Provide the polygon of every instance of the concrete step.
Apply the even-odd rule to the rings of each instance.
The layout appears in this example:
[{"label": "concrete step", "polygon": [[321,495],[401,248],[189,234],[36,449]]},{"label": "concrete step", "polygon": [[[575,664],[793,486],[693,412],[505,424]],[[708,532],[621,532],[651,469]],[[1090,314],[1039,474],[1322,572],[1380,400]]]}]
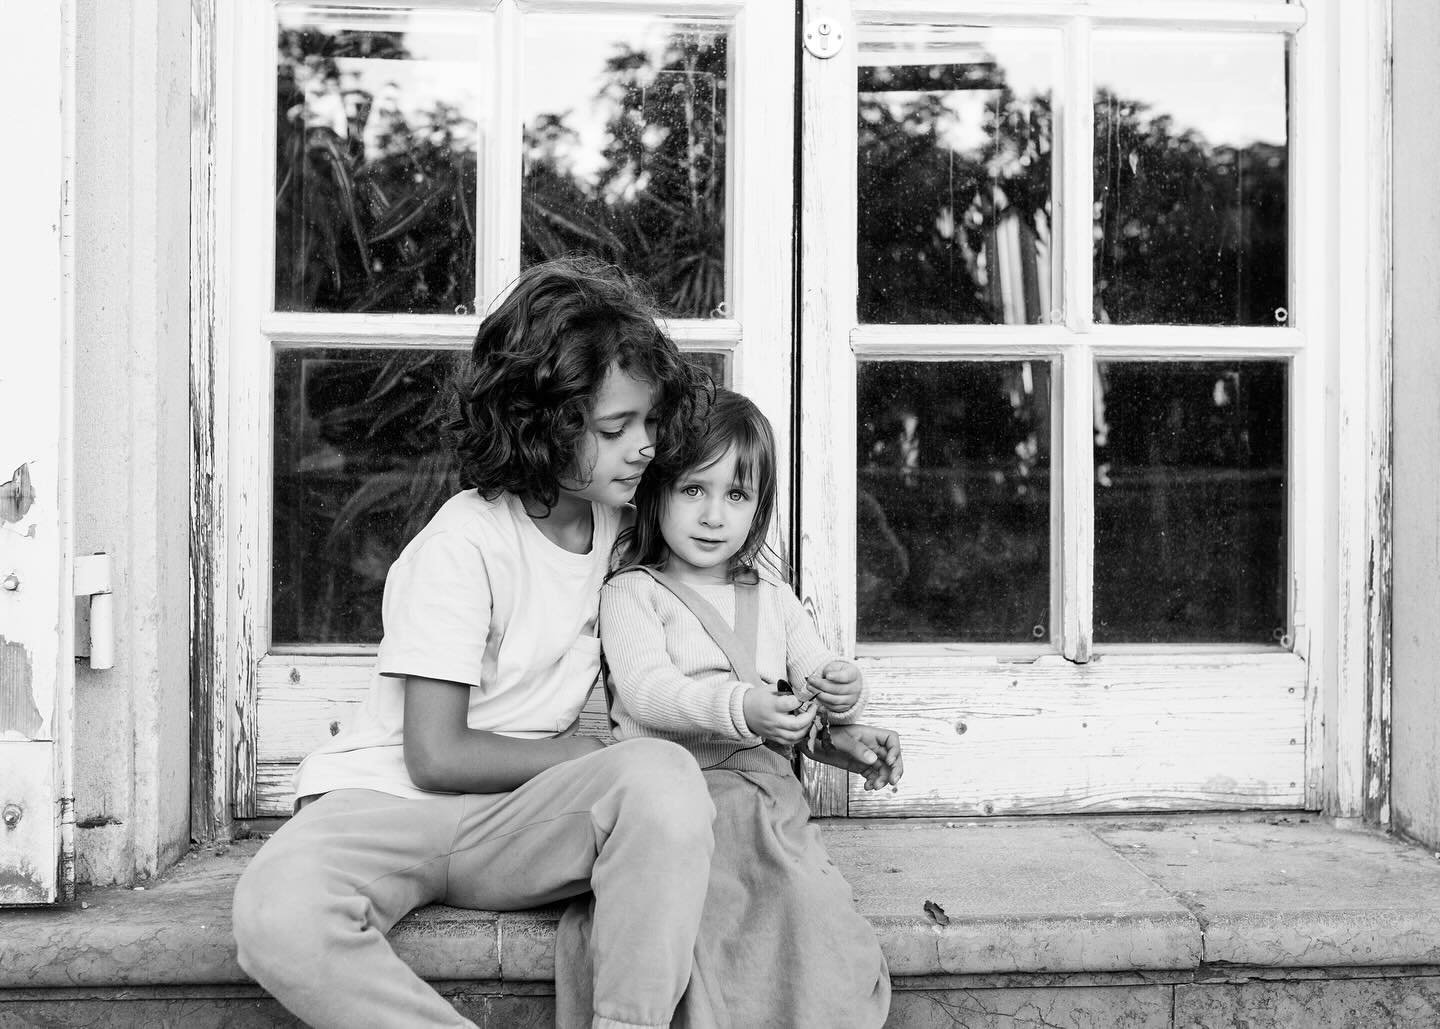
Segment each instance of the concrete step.
[{"label": "concrete step", "polygon": [[[1440,859],[1419,847],[1301,813],[1016,820],[934,820],[836,821],[822,825],[827,846],[881,940],[896,986],[889,1025],[899,1027],[1262,1026],[1440,1026]],[[11,1025],[260,1026],[296,1024],[239,971],[230,937],[229,900],[234,881],[259,842],[250,840],[197,853],[145,888],[89,890],[69,907],[0,913],[0,1029]],[[433,906],[408,916],[391,933],[398,953],[481,1026],[548,1026],[553,1018],[553,933],[559,909],[496,914]],[[949,922],[941,926],[924,910],[927,900],[942,906]]]}]

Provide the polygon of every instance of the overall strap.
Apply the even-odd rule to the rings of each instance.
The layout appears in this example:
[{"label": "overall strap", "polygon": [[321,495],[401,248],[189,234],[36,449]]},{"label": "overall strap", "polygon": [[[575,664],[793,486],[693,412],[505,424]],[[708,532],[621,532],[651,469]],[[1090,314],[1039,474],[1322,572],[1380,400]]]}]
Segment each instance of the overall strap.
[{"label": "overall strap", "polygon": [[758,631],[758,582],[736,581],[736,623],[733,629],[712,605],[691,588],[664,571],[643,565],[632,565],[617,571],[616,575],[634,570],[643,571],[668,590],[694,615],[724,654],[737,678],[754,686],[766,687],[756,671],[755,659]]}]

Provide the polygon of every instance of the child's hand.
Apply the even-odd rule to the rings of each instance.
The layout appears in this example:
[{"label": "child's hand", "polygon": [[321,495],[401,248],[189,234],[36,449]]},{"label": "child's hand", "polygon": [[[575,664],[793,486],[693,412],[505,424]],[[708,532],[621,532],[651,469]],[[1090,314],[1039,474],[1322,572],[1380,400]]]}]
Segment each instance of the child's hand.
[{"label": "child's hand", "polygon": [[813,704],[803,703],[791,693],[770,692],[752,687],[744,693],[743,704],[744,716],[750,731],[765,739],[792,745],[806,739],[817,710]]},{"label": "child's hand", "polygon": [[860,697],[862,687],[861,672],[855,664],[844,660],[834,660],[827,663],[817,675],[808,676],[806,681],[811,688],[818,703],[830,713],[841,714],[853,707]]},{"label": "child's hand", "polygon": [[894,731],[858,724],[835,724],[830,727],[828,738],[813,745],[806,753],[812,760],[829,764],[865,776],[865,790],[875,790],[889,786],[895,788],[903,775],[903,762],[899,736]]}]

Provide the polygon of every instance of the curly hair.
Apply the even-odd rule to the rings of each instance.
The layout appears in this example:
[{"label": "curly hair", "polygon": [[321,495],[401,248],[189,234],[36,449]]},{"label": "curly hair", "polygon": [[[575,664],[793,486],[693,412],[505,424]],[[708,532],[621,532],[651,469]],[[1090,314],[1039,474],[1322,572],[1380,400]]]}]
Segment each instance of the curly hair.
[{"label": "curly hair", "polygon": [[733,446],[737,453],[736,476],[754,492],[757,503],[748,535],[732,560],[731,573],[756,572],[762,563],[785,578],[785,565],[765,544],[776,502],[778,473],[773,430],[768,419],[749,398],[728,389],[716,388],[709,403],[700,402],[702,428],[663,462],[657,459],[645,470],[635,500],[636,520],[619,538],[614,570],[636,564],[663,566],[670,553],[660,529],[671,488],[690,471],[706,468],[720,459]]},{"label": "curly hair", "polygon": [[612,365],[656,389],[657,459],[673,460],[673,454],[693,432],[698,373],[686,364],[672,339],[657,325],[655,308],[642,287],[618,268],[588,257],[568,257],[534,266],[519,276],[512,291],[481,323],[468,362],[463,363],[452,385],[451,412],[445,427],[461,488],[477,490],[489,500],[507,491],[534,500],[548,509],[558,503],[562,478],[575,475],[594,399]]}]

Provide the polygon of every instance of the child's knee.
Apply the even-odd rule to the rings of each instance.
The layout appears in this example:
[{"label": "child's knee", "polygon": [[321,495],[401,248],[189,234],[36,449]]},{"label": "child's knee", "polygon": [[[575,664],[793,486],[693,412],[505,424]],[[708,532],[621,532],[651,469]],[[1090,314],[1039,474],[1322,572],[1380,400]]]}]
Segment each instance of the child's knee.
[{"label": "child's knee", "polygon": [[644,816],[664,826],[675,835],[702,835],[708,840],[714,815],[714,809],[704,777],[692,755],[678,744],[661,739],[641,738],[617,744],[610,749],[620,766],[617,783],[623,794],[635,797]]},{"label": "child's knee", "polygon": [[232,903],[232,929],[241,966],[253,976],[262,965],[278,963],[287,967],[298,959],[302,960],[315,948],[310,934],[317,930],[317,919],[308,915],[304,897],[297,896],[295,876],[286,875],[278,862],[267,862],[263,850],[237,881]]}]

